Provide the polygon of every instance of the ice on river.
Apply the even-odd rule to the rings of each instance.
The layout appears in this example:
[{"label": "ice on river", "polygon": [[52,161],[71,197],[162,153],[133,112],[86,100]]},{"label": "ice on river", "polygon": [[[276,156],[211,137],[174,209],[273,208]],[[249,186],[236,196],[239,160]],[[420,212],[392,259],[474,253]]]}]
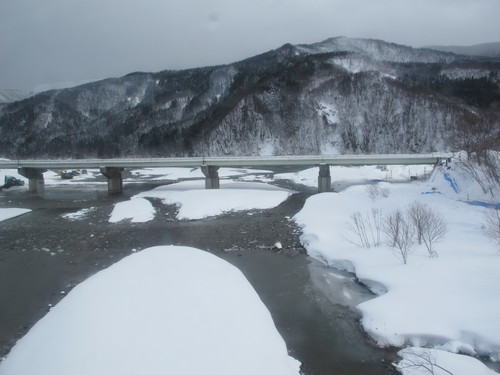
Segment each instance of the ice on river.
[{"label": "ice on river", "polygon": [[284,375],[298,375],[300,363],[288,355],[286,345],[276,329],[270,314],[252,287],[239,270],[216,256],[194,248],[174,246],[158,246],[130,255],[107,269],[99,272],[76,287],[20,340],[0,366],[0,375],[64,375],[153,374]]}]

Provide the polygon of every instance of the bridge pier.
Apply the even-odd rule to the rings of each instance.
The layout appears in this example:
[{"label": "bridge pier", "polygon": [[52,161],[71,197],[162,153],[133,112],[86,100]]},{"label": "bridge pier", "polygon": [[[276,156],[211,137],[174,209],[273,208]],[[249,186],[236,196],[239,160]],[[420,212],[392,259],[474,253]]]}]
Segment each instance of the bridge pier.
[{"label": "bridge pier", "polygon": [[101,167],[100,172],[107,178],[108,188],[108,193],[114,194],[118,194],[123,192],[123,181],[121,172],[125,169],[124,168],[114,167]]},{"label": "bridge pier", "polygon": [[214,166],[202,165],[201,168],[202,172],[205,176],[205,188],[208,189],[218,189],[220,188],[220,184],[218,172],[219,168],[218,166]]},{"label": "bridge pier", "polygon": [[331,190],[331,183],[330,166],[329,164],[321,163],[319,166],[318,187],[318,189],[319,193],[326,192],[330,192]]},{"label": "bridge pier", "polygon": [[28,178],[29,184],[29,191],[33,193],[37,193],[39,194],[44,193],[45,189],[44,184],[44,178],[43,173],[47,171],[46,169],[20,167],[22,168],[18,168],[18,173],[24,177]]}]

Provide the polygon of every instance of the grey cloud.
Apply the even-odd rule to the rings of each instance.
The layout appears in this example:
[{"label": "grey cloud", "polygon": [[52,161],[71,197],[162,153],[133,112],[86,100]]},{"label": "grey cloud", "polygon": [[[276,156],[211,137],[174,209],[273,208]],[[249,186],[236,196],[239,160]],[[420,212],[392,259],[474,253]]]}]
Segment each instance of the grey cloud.
[{"label": "grey cloud", "polygon": [[500,11],[500,2],[496,0],[300,0],[187,0],[183,1],[153,0],[1,0],[0,6],[0,88],[31,89],[38,84],[62,81],[70,81],[118,76],[133,71],[153,71],[228,63],[276,48],[285,43],[311,43],[339,35],[358,37],[370,37],[415,46],[430,44],[472,44],[500,40],[500,24],[496,19]]}]

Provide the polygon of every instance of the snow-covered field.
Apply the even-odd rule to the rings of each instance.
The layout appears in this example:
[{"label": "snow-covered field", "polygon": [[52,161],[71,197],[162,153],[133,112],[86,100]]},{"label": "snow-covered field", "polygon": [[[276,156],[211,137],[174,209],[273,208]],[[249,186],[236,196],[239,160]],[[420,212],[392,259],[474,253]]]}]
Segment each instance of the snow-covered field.
[{"label": "snow-covered field", "polygon": [[[358,184],[338,193],[325,193],[314,195],[308,199],[304,208],[293,218],[304,230],[301,239],[309,254],[329,265],[351,271],[380,296],[356,306],[363,314],[362,327],[381,345],[412,346],[401,354],[409,362],[419,346],[429,348],[424,357],[437,365],[435,374],[440,373],[439,365],[455,374],[486,374],[492,372],[470,355],[488,356],[495,361],[500,360],[500,260],[500,251],[484,234],[484,215],[488,208],[467,204],[466,199],[498,203],[500,195],[486,196],[451,163],[450,168],[440,167],[426,180],[391,184],[410,180],[411,175],[421,177],[431,172],[431,166],[389,167],[385,170],[374,167],[331,167],[332,183],[340,181]],[[202,180],[180,182],[139,194],[127,201],[116,204],[109,221],[149,221],[156,213],[148,198],[159,198],[166,204],[175,204],[178,208],[177,218],[182,219],[198,219],[234,210],[265,209],[278,205],[293,192],[263,183],[273,181],[269,176],[243,176],[232,170],[232,178],[221,182],[221,190],[204,190]],[[443,217],[448,230],[442,240],[434,244],[435,256],[431,256],[424,245],[414,245],[405,264],[389,245],[381,244],[367,248],[356,246],[357,236],[349,229],[350,217],[356,211],[367,218],[375,208],[383,217],[399,209],[405,210],[417,201]],[[317,186],[317,168],[300,172],[276,175],[274,179],[288,179],[307,186]],[[188,178],[202,178],[198,170],[184,169],[162,170],[163,179]],[[405,375],[422,374],[423,366],[410,366],[403,361],[398,367]],[[134,179],[159,171],[144,170],[135,172]],[[75,213],[74,219],[86,213]]]}]

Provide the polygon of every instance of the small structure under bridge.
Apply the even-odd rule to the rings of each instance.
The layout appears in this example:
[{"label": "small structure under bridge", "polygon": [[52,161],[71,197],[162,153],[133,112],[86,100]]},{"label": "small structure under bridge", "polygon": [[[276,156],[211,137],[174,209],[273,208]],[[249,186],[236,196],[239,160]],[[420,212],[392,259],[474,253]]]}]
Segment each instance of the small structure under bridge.
[{"label": "small structure under bridge", "polygon": [[123,192],[123,186],[122,171],[126,169],[165,167],[200,167],[205,177],[205,187],[210,190],[219,188],[218,168],[223,167],[252,167],[275,166],[319,166],[318,183],[318,192],[331,192],[331,183],[330,166],[393,165],[405,165],[436,164],[450,159],[454,154],[448,153],[430,153],[428,154],[391,154],[357,155],[315,155],[293,156],[249,156],[227,157],[183,157],[161,158],[125,158],[103,159],[70,159],[48,160],[0,160],[0,169],[17,169],[19,174],[29,179],[29,191],[41,194],[44,190],[44,180],[43,173],[50,169],[60,169],[99,168],[101,172],[108,180],[108,192],[114,194]]}]

